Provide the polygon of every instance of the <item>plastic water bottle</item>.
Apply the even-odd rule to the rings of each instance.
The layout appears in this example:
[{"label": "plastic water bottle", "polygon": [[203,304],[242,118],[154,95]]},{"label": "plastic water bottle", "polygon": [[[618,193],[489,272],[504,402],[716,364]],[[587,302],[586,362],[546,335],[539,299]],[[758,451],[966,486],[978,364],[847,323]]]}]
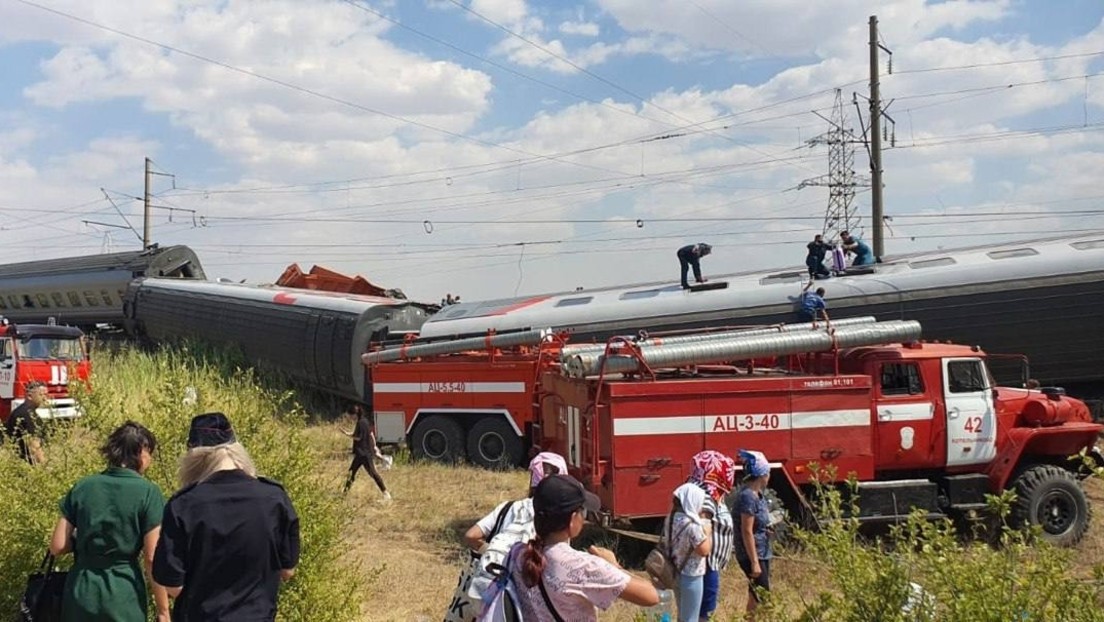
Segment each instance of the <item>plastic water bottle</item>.
[{"label": "plastic water bottle", "polygon": [[663,589],[658,591],[659,599],[658,604],[646,610],[646,620],[649,622],[672,622],[675,618],[675,602],[673,590],[667,589]]}]

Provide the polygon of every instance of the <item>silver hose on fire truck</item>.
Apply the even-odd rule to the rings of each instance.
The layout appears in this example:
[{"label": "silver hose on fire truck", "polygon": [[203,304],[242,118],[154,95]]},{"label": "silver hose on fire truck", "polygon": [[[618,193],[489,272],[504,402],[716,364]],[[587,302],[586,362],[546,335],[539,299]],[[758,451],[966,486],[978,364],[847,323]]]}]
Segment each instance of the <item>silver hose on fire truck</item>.
[{"label": "silver hose on fire truck", "polygon": [[406,346],[399,346],[363,354],[361,358],[365,365],[395,361],[397,360],[457,353],[482,349],[488,347],[502,348],[540,344],[551,332],[547,330],[531,330],[521,332],[498,334],[432,343]]},{"label": "silver hose on fire truck", "polygon": [[[834,347],[844,348],[913,341],[921,336],[921,325],[915,321],[891,321],[872,324],[863,324],[833,329],[834,334],[825,329],[775,334],[734,337],[727,339],[666,345],[640,345],[641,358],[650,367],[674,367],[687,365],[717,363],[773,356],[831,351]],[[640,371],[640,360],[632,355],[617,354],[607,358],[602,352],[585,352],[571,356],[562,361],[564,373],[572,377],[594,376],[600,374],[629,373]]]},{"label": "silver hose on fire truck", "polygon": [[[670,345],[718,340],[723,339],[816,330],[813,323],[803,322],[804,323],[782,324],[759,328],[746,328],[715,332],[648,337],[642,340],[635,340],[636,345]],[[602,353],[605,349],[605,344],[568,344],[563,347],[560,361],[565,361],[569,356],[595,352]],[[872,316],[832,320],[831,326],[835,328],[872,324],[878,320]],[[814,325],[819,328],[825,328],[824,321]]]}]

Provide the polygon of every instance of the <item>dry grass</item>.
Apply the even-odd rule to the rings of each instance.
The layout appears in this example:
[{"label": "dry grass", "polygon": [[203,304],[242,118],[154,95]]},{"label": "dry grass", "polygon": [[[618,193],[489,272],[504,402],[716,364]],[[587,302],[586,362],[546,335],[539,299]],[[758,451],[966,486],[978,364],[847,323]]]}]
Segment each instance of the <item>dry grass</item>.
[{"label": "dry grass", "polygon": [[[395,499],[391,504],[380,503],[381,496],[371,479],[361,472],[345,503],[355,518],[348,539],[347,556],[370,581],[368,590],[361,596],[363,621],[440,622],[451,598],[463,557],[462,532],[501,501],[522,497],[528,483],[525,471],[491,472],[474,468],[418,464],[398,466],[382,474]],[[797,603],[825,586],[828,580],[801,559],[779,559],[774,562],[772,583],[783,602]],[[337,490],[341,486],[348,463],[348,440],[338,432],[338,425],[351,430],[352,422],[314,426],[309,432],[328,453],[325,478]],[[742,575],[734,563],[722,576],[721,597],[717,620],[735,620],[744,609],[746,594]],[[1104,531],[1094,525],[1080,548],[1079,565],[1088,570],[1092,564],[1104,562]],[[1104,519],[1104,482],[1094,480],[1087,485],[1096,513],[1096,526]],[[638,608],[620,602],[600,619],[621,622],[631,621]]]}]

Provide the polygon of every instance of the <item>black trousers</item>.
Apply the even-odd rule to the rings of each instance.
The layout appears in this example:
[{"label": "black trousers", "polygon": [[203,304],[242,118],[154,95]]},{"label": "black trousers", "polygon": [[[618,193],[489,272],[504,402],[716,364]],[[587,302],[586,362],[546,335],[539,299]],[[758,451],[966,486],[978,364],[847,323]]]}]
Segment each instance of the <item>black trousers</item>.
[{"label": "black trousers", "polygon": [[699,257],[691,253],[686,253],[678,252],[678,258],[680,262],[681,274],[681,284],[684,289],[689,288],[688,279],[688,273],[691,266],[697,283],[703,282],[700,268]]},{"label": "black trousers", "polygon": [[358,454],[354,454],[349,470],[349,474],[345,486],[346,490],[350,487],[355,479],[357,473],[362,466],[369,475],[375,482],[381,492],[386,492],[386,486],[375,465],[373,456],[365,456]]}]

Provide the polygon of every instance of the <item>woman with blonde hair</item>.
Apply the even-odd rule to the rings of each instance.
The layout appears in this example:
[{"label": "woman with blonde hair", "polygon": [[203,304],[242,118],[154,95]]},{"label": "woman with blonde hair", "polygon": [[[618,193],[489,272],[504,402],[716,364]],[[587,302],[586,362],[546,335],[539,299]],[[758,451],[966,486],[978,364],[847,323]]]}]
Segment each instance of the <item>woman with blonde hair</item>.
[{"label": "woman with blonde hair", "polygon": [[189,450],[180,463],[181,489],[166,504],[161,535],[154,558],[153,577],[175,600],[171,616],[174,622],[201,620],[275,620],[279,583],[291,579],[299,558],[299,521],[290,500],[280,484],[257,476],[255,467],[245,448],[238,442],[228,419],[221,413],[209,413],[193,417],[188,440]]}]

